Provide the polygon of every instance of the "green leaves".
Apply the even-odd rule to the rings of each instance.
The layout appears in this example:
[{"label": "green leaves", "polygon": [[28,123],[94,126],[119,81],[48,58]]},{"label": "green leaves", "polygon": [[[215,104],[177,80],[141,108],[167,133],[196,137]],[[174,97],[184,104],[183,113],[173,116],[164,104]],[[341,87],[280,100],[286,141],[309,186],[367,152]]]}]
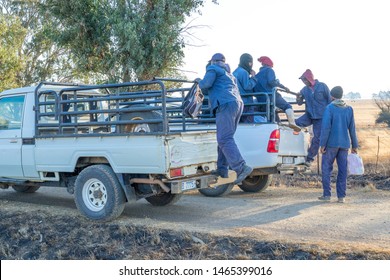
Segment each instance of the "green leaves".
[{"label": "green leaves", "polygon": [[[64,81],[77,80],[84,82],[123,82],[150,79],[156,76],[178,75],[176,68],[182,64],[184,56],[183,49],[185,45],[182,30],[186,17],[203,6],[205,0],[69,0],[65,1],[55,0],[28,0],[22,1],[0,0],[0,7],[13,17],[18,18],[25,31],[18,42],[13,43],[13,49],[18,51],[18,58],[22,63],[14,66],[16,77],[16,84],[25,85],[44,80],[60,80]],[[5,56],[9,56],[9,50],[2,50],[6,52]],[[17,28],[13,32],[17,37]]]},{"label": "green leaves", "polygon": [[61,21],[61,28],[54,37],[59,44],[69,46],[76,59],[76,64],[79,69],[103,74],[111,81],[129,81],[150,79],[156,76],[162,76],[171,72],[182,63],[184,56],[183,49],[185,44],[181,35],[181,25],[185,22],[185,17],[201,5],[205,1],[155,0],[138,1],[134,0],[99,0],[84,0],[82,4],[77,0],[62,1],[48,0],[45,6]]},{"label": "green leaves", "polygon": [[0,15],[0,91],[14,87],[18,85],[18,74],[21,70],[23,66],[23,58],[18,51],[21,48],[26,31],[21,25],[21,22],[17,18]]}]

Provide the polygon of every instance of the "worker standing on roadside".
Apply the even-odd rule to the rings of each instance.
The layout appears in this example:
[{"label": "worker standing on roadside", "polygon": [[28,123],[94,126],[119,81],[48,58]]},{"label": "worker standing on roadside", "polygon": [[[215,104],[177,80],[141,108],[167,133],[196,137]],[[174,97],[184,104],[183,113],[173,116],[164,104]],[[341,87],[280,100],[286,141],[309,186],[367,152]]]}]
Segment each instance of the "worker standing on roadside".
[{"label": "worker standing on roadside", "polygon": [[336,185],[336,190],[339,203],[344,203],[346,194],[347,176],[348,175],[347,164],[348,151],[351,147],[351,153],[357,153],[358,141],[355,129],[354,113],[352,107],[348,106],[342,99],[343,93],[342,87],[336,85],[330,92],[332,102],[327,106],[323,115],[320,143],[320,150],[323,155],[322,158],[322,175],[323,195],[319,197],[320,200],[325,201],[330,201],[331,195],[331,184],[330,180],[334,161],[336,160],[338,169]]}]

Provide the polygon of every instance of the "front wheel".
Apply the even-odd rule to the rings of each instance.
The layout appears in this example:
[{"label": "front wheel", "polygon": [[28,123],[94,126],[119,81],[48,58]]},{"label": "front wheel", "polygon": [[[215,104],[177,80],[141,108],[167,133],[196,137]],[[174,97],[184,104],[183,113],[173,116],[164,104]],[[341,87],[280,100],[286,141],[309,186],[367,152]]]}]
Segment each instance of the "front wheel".
[{"label": "front wheel", "polygon": [[238,186],[245,192],[259,192],[263,191],[271,184],[273,175],[256,175],[254,176],[248,176],[242,183],[242,184]]},{"label": "front wheel", "polygon": [[37,191],[40,187],[41,186],[25,186],[21,185],[23,186],[12,186],[12,187],[16,192],[27,193],[33,193]]},{"label": "front wheel", "polygon": [[101,221],[108,221],[116,218],[120,216],[124,209],[126,200],[124,192],[119,182],[117,177],[112,168],[106,165],[94,165],[86,168],[80,172],[75,182],[74,197],[77,208],[84,216],[92,220]]},{"label": "front wheel", "polygon": [[145,198],[148,202],[154,206],[164,206],[176,203],[182,196],[182,194],[173,194],[170,192],[168,193],[164,193],[158,194],[154,196],[147,197]]},{"label": "front wheel", "polygon": [[230,193],[234,186],[234,184],[232,183],[226,183],[228,184],[223,184],[215,187],[211,187],[202,189],[199,189],[199,192],[204,195],[208,197],[215,197],[222,196],[226,195]]}]

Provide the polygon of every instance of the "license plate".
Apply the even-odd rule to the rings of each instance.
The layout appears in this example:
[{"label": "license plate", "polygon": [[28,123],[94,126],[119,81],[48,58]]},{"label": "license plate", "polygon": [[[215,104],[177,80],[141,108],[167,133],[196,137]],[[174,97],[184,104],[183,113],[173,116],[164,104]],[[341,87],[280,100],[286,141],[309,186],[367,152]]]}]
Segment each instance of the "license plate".
[{"label": "license plate", "polygon": [[293,164],[294,162],[294,158],[292,157],[283,157],[282,161],[284,165],[285,164]]},{"label": "license plate", "polygon": [[194,189],[196,188],[196,180],[190,180],[192,181],[188,181],[182,182],[181,187],[182,191]]}]

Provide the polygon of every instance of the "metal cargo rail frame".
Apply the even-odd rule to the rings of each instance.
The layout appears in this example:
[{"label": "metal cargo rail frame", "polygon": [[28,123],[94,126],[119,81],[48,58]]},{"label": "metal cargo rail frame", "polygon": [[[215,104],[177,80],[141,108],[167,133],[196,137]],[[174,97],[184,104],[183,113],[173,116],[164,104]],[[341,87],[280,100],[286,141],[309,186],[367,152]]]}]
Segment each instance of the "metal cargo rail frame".
[{"label": "metal cargo rail frame", "polygon": [[[215,118],[209,107],[207,92],[204,100],[201,113],[195,119],[184,117],[182,103],[184,98],[195,82],[182,79],[162,78],[157,77],[152,80],[122,83],[95,85],[89,85],[66,83],[42,82],[36,87],[35,92],[36,97],[35,102],[36,119],[35,136],[39,138],[76,136],[80,137],[103,136],[144,135],[166,135],[192,131],[210,131],[215,130]],[[254,112],[243,113],[243,116],[261,116],[265,119],[265,123],[275,123],[278,112],[275,107],[275,96],[279,88],[274,88],[272,92],[258,92],[245,94],[241,96],[253,96],[254,102],[244,106],[255,108]],[[150,131],[137,132],[133,131],[124,131],[123,126],[140,126],[144,125],[155,128]],[[107,102],[108,108],[98,108],[97,103]],[[265,96],[265,102],[257,102],[255,96]],[[124,119],[125,114],[139,115],[139,117]],[[255,110],[261,106],[265,107],[265,111]],[[166,83],[171,83],[171,87],[167,89]],[[190,84],[186,88],[181,85]],[[80,121],[80,117],[84,117],[84,121]],[[106,116],[102,119],[97,116]],[[145,119],[145,114],[150,116]],[[43,121],[47,118],[51,121]],[[89,110],[82,109],[89,107]],[[175,87],[179,83],[180,87]]]},{"label": "metal cargo rail frame", "polygon": [[[36,100],[35,98],[36,123],[35,136],[39,138],[76,136],[80,137],[103,136],[144,135],[168,135],[188,131],[215,130],[215,126],[207,126],[211,119],[196,119],[186,118],[182,112],[182,100],[191,87],[174,87],[168,90],[163,82],[186,83],[195,83],[191,81],[174,79],[156,79],[146,81],[96,85],[89,85],[48,82],[42,82],[35,89]],[[125,132],[119,128],[128,125],[143,125],[159,127],[159,130],[138,132]],[[152,114],[155,118],[143,118],[123,119],[123,115],[130,114],[137,115]],[[106,101],[108,108],[99,108],[97,104]],[[80,121],[81,116],[89,120]],[[89,107],[89,110],[81,109],[79,109]],[[105,116],[103,120],[99,115]]]}]

